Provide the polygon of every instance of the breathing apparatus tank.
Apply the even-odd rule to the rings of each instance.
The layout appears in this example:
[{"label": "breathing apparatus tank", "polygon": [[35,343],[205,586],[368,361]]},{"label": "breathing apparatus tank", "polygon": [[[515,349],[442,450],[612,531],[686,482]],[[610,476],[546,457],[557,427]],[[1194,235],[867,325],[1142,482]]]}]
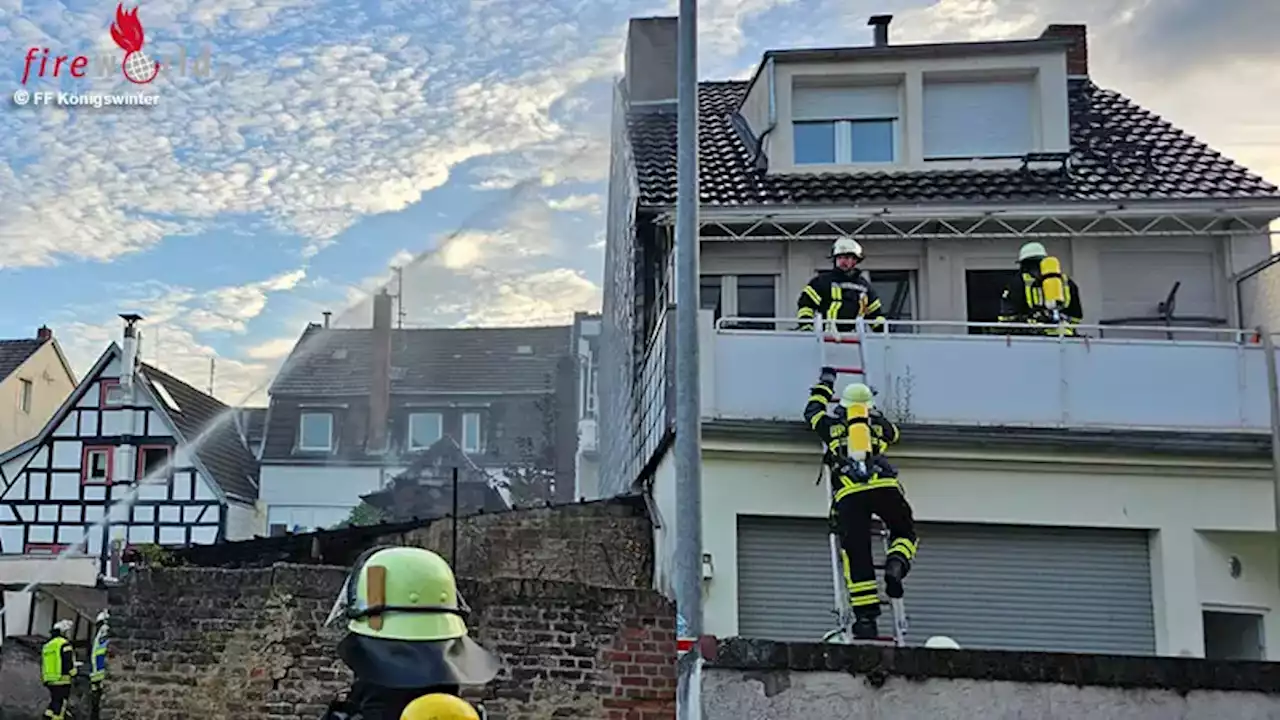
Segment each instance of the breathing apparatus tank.
[{"label": "breathing apparatus tank", "polygon": [[1060,263],[1056,257],[1047,256],[1041,259],[1039,266],[1046,307],[1052,310],[1061,310],[1065,305],[1065,285]]}]

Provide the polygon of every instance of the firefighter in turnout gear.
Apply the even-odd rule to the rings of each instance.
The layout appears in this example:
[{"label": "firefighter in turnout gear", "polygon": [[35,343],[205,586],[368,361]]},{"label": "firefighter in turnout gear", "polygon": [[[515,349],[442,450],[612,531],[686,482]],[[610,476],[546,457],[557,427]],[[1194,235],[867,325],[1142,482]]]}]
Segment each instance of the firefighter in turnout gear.
[{"label": "firefighter in turnout gear", "polygon": [[885,316],[880,299],[874,290],[866,274],[858,268],[865,256],[860,244],[851,238],[843,237],[834,242],[831,253],[834,268],[819,273],[803,288],[797,302],[797,313],[801,330],[812,331],[812,322],[818,314],[829,320],[836,320],[839,333],[854,329],[854,320],[859,317],[865,318],[872,329],[883,329]]},{"label": "firefighter in turnout gear", "polygon": [[[811,391],[803,416],[824,443],[824,461],[830,469],[833,493],[830,517],[831,527],[840,540],[843,571],[855,620],[852,628],[855,639],[873,639],[878,637],[877,619],[881,610],[871,544],[872,514],[878,516],[889,530],[890,540],[884,573],[886,594],[893,599],[904,595],[903,582],[917,553],[918,542],[914,527],[913,512],[900,487],[897,470],[885,459],[885,449],[899,439],[899,428],[874,407],[874,395],[864,383],[853,383],[845,388],[838,409],[829,414],[827,405],[832,402],[837,374],[833,368],[825,367]],[[866,423],[870,432],[869,453],[862,468],[850,453],[851,434],[857,432],[855,425]]]},{"label": "firefighter in turnout gear", "polygon": [[109,638],[109,614],[107,610],[103,610],[96,618],[97,630],[95,634],[91,651],[90,674],[91,703],[90,712],[90,720],[98,720],[100,716],[103,692],[106,674],[107,649]]},{"label": "firefighter in turnout gear", "polygon": [[1058,259],[1048,255],[1043,245],[1038,242],[1028,242],[1021,247],[1018,255],[1019,277],[1008,284],[1002,294],[998,322],[1043,325],[1043,328],[1013,328],[1006,330],[1005,334],[1059,335],[1066,336],[1077,335],[1074,326],[1082,321],[1083,315],[1078,286],[1062,272]]},{"label": "firefighter in turnout gear", "polygon": [[41,678],[49,693],[50,700],[43,717],[54,720],[65,720],[71,692],[72,680],[78,673],[72,644],[69,637],[74,627],[71,620],[64,619],[56,622],[52,628],[52,638],[42,646],[41,661]]},{"label": "firefighter in turnout gear", "polygon": [[345,618],[349,633],[338,645],[338,655],[354,672],[355,680],[349,693],[331,703],[324,720],[398,720],[413,700],[436,693],[458,697],[462,686],[484,685],[494,679],[501,668],[501,661],[470,639],[464,615],[468,612],[458,593],[454,574],[448,563],[436,553],[416,547],[375,547],[363,553],[355,563],[326,623]]}]

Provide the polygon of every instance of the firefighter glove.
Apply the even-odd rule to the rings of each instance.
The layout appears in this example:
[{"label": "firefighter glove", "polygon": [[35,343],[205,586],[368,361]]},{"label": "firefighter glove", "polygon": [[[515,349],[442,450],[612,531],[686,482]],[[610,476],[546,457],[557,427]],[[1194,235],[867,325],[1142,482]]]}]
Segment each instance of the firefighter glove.
[{"label": "firefighter glove", "polygon": [[827,366],[822,368],[820,372],[819,381],[821,383],[826,384],[834,388],[837,377],[837,371],[832,367]]}]

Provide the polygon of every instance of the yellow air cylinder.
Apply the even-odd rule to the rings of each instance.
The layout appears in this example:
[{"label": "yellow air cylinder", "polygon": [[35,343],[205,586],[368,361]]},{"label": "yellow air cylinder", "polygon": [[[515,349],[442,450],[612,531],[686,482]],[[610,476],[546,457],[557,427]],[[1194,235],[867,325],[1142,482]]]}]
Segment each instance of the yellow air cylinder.
[{"label": "yellow air cylinder", "polygon": [[1051,308],[1062,307],[1065,303],[1065,287],[1059,259],[1051,256],[1045,256],[1040,263],[1040,272],[1042,280],[1042,287],[1046,305]]},{"label": "yellow air cylinder", "polygon": [[400,720],[480,720],[480,716],[473,706],[460,698],[451,695],[439,693],[433,693],[416,698],[405,707],[400,716]]},{"label": "yellow air cylinder", "polygon": [[870,454],[872,445],[867,403],[853,403],[847,409],[848,437],[848,444],[849,454],[856,459],[864,459]]}]

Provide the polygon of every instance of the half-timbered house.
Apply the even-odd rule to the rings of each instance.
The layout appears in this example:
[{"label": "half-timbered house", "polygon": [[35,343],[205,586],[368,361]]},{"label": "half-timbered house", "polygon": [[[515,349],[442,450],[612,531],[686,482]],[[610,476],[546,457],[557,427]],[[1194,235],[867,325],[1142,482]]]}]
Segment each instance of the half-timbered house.
[{"label": "half-timbered house", "polygon": [[136,316],[126,316],[124,348],[113,342],[37,436],[0,456],[0,581],[10,587],[32,582],[69,582],[81,584],[107,574],[112,553],[142,545],[179,546],[253,537],[257,525],[258,466],[238,426],[239,412],[164,371],[137,360]]}]

